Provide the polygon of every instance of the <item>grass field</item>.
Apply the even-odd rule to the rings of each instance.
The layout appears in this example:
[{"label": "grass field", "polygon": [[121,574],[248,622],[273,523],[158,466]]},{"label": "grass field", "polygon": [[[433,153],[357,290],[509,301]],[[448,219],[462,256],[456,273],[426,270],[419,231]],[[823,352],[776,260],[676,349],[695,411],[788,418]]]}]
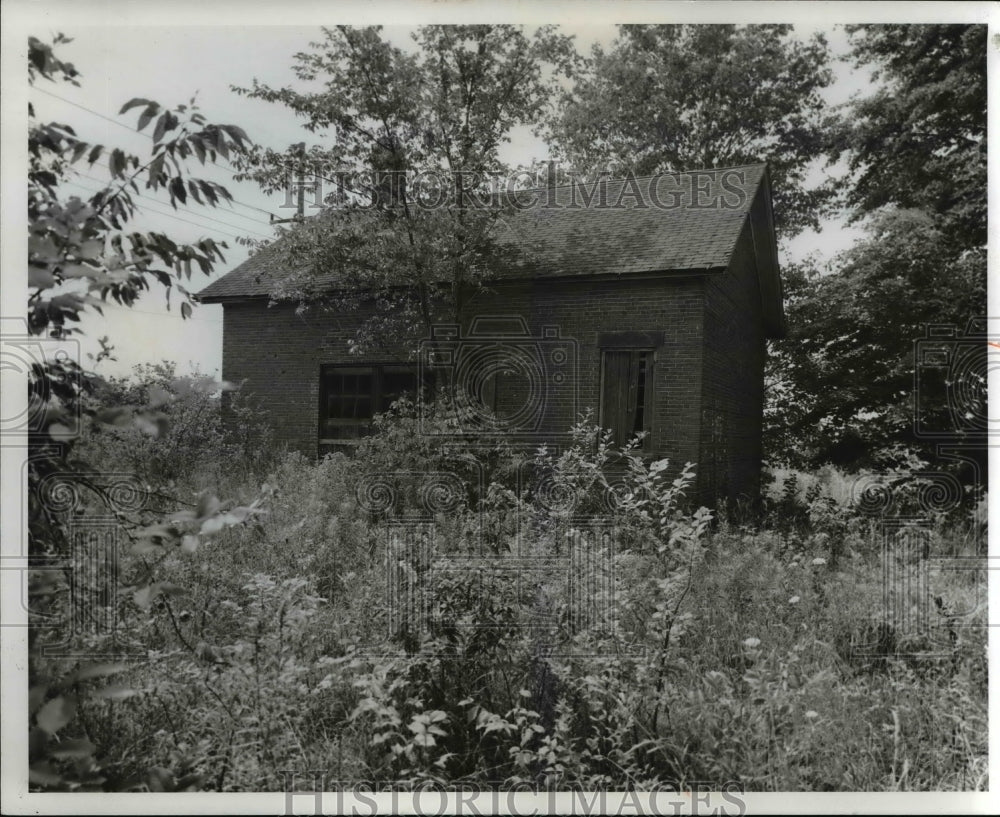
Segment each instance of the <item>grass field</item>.
[{"label": "grass field", "polygon": [[[778,473],[763,513],[750,522],[686,505],[691,473],[667,479],[662,465],[633,460],[609,504],[601,473],[611,454],[582,426],[576,449],[531,463],[549,485],[518,493],[509,477],[526,464],[504,450],[476,464],[464,452],[420,450],[404,424],[371,439],[356,460],[335,456],[316,464],[296,455],[277,456],[260,475],[219,464],[177,478],[172,490],[195,498],[200,479],[222,487],[222,508],[246,504],[265,486],[268,512],[187,549],[144,549],[141,528],[120,565],[125,588],[112,598],[120,624],[116,637],[133,651],[107,694],[84,696],[63,733],[95,744],[98,768],[80,788],[243,791],[283,789],[286,770],[323,770],[335,780],[471,781],[479,785],[569,785],[592,789],[689,785],[695,781],[756,791],[982,790],[987,787],[986,571],[967,568],[983,556],[985,531],[975,509],[933,514],[900,527],[889,516],[859,513],[854,479],[828,468],[817,475]],[[157,591],[143,596],[126,591],[130,576],[156,569]],[[470,467],[485,477],[480,494],[462,493]],[[33,673],[43,675],[63,659],[36,659]],[[443,473],[455,479],[426,486],[419,476]],[[79,683],[104,690],[106,677]],[[52,760],[53,775],[74,761]],[[99,651],[108,634],[88,637]]]}]

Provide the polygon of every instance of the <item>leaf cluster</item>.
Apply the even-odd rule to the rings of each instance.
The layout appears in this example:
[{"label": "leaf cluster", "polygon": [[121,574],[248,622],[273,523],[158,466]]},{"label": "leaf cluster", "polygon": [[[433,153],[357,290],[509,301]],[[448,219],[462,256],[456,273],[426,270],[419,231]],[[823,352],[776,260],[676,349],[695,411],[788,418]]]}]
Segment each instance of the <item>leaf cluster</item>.
[{"label": "leaf cluster", "polygon": [[830,118],[821,92],[832,82],[828,47],[822,34],[803,40],[795,38],[789,25],[623,25],[618,38],[608,50],[595,46],[588,66],[562,98],[558,117],[549,124],[550,139],[575,167],[641,175],[767,162],[771,171],[778,231],[787,236],[817,225],[833,193],[831,189],[809,187],[806,177],[811,164],[822,151]]}]

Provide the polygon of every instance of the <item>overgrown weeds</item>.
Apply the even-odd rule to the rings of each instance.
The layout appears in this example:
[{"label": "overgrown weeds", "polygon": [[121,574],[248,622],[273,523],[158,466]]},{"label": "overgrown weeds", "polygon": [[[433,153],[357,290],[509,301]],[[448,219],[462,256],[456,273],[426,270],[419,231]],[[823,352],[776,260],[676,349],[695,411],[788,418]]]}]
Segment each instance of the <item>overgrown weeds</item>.
[{"label": "overgrown weeds", "polygon": [[[763,527],[691,506],[696,469],[643,459],[636,446],[614,451],[607,436],[585,420],[573,429],[572,445],[526,456],[497,441],[473,447],[414,433],[414,417],[387,418],[354,459],[335,454],[316,464],[295,453],[281,457],[265,477],[271,511],[252,524],[226,530],[193,553],[177,553],[163,566],[182,593],[163,593],[146,609],[127,596],[117,599],[119,619],[142,654],[129,663],[127,695],[82,704],[67,729],[100,745],[108,788],[175,790],[191,783],[218,791],[281,790],[286,769],[325,769],[331,779],[439,781],[601,788],[737,784],[749,790],[913,790],[986,788],[986,689],[984,571],[951,571],[942,559],[978,555],[978,544],[958,514],[930,519],[918,554],[885,550],[884,519],[866,515],[829,490],[786,482]],[[891,612],[884,605],[886,558],[899,571],[931,564],[935,607],[921,611],[919,598],[901,595]],[[908,627],[892,611],[924,614],[921,627]],[[234,499],[245,489],[229,479]]]}]

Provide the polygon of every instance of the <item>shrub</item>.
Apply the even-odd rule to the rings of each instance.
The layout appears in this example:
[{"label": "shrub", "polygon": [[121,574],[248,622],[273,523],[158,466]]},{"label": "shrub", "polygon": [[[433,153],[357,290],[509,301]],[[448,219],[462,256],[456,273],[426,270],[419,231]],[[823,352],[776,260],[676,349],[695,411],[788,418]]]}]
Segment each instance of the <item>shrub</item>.
[{"label": "shrub", "polygon": [[[939,581],[938,640],[920,643],[884,618],[881,552],[873,543],[872,519],[836,499],[832,478],[786,480],[767,529],[735,524],[689,504],[695,469],[642,458],[635,445],[617,449],[584,417],[560,452],[541,449],[528,458],[485,436],[473,446],[455,437],[421,435],[413,408],[400,403],[352,458],[337,453],[315,463],[298,454],[283,455],[264,476],[270,513],[220,535],[185,558],[170,555],[160,567],[185,594],[160,593],[145,610],[123,599],[129,638],[146,650],[127,670],[128,698],[81,703],[77,717],[87,735],[109,746],[108,785],[127,788],[281,789],[281,769],[324,769],[337,778],[580,786],[585,789],[689,785],[704,780],[762,790],[982,788],[985,784],[986,671],[982,631],[960,626],[983,577],[954,571]],[[965,534],[939,519],[929,546],[941,554],[970,552]],[[461,495],[442,492],[455,481],[426,482],[428,474],[456,476]],[[452,432],[446,417],[422,418]],[[223,510],[243,500],[238,485]]]},{"label": "shrub", "polygon": [[252,479],[270,468],[278,453],[264,414],[250,398],[238,393],[225,395],[229,404],[225,412],[219,383],[204,375],[177,376],[173,362],[136,366],[131,378],[109,378],[99,382],[90,398],[95,406],[151,406],[159,411],[157,422],[135,423],[127,412],[122,412],[120,426],[95,424],[88,427],[80,446],[81,454],[109,472],[126,472],[134,475],[145,485],[190,496],[208,488],[219,491]]}]

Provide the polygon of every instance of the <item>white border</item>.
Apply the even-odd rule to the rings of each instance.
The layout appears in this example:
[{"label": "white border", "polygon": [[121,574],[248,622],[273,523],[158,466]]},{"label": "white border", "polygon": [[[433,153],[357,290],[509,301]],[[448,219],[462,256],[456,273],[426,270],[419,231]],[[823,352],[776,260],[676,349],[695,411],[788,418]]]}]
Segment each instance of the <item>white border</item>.
[{"label": "white border", "polygon": [[[26,35],[93,27],[127,29],[140,26],[257,26],[385,23],[408,25],[430,22],[612,23],[617,22],[783,22],[830,25],[851,22],[989,22],[989,123],[992,147],[1000,122],[997,112],[998,46],[993,43],[1000,26],[1000,9],[993,3],[867,2],[782,3],[748,2],[572,2],[557,0],[542,3],[450,2],[388,2],[350,3],[226,0],[165,0],[159,3],[87,0],[76,2],[5,0],[2,5],[2,140],[3,285],[0,291],[0,316],[22,316],[27,291],[21,272],[26,255],[24,182],[27,85],[24,71]],[[106,794],[26,794],[26,764],[23,752],[27,727],[25,648],[22,630],[5,627],[0,631],[2,663],[2,814],[136,814],[147,812],[168,814],[285,813],[285,794]],[[999,804],[987,793],[923,793],[910,795],[878,793],[814,794],[747,794],[748,813],[997,813]],[[25,511],[20,497],[21,456],[5,443],[1,465],[0,528],[6,554],[11,541],[16,553]],[[544,814],[551,808],[547,798],[520,794],[511,813]],[[991,227],[997,224],[996,196],[1000,172],[991,150],[989,169]],[[23,385],[6,381],[0,391],[5,406],[24,392]],[[997,633],[990,630],[990,677],[998,677]],[[990,271],[996,269],[1000,244],[994,228],[989,238]],[[989,315],[1000,315],[1000,300],[991,276]],[[8,570],[1,574],[5,612],[13,590]],[[990,779],[1000,779],[1000,759],[991,751]],[[311,814],[312,801],[297,795],[295,809]],[[996,583],[991,575],[990,598],[992,610],[997,610]],[[990,712],[996,711],[998,684],[991,685]],[[370,806],[359,801],[357,814],[371,813]],[[991,392],[1000,387],[991,377]],[[557,811],[569,805],[556,801]],[[997,729],[991,722],[991,739]]]}]

